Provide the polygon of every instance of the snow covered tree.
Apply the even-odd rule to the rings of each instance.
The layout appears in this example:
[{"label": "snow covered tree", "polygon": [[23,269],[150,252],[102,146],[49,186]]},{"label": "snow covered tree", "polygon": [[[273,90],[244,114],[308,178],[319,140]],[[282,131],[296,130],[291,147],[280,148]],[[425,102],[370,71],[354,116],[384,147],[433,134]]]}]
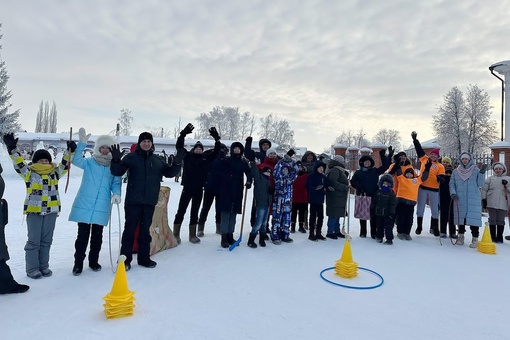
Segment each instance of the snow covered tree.
[{"label": "snow covered tree", "polygon": [[391,146],[396,150],[400,150],[401,146],[401,142],[400,141],[401,139],[399,131],[391,129],[384,129],[386,128],[379,130],[373,138],[373,142],[375,143],[379,143],[383,144],[387,146]]},{"label": "snow covered tree", "polygon": [[261,138],[266,138],[284,147],[288,147],[289,148],[294,146],[294,131],[292,130],[288,121],[284,119],[279,119],[276,115],[270,114],[264,118],[260,118],[260,124],[261,124],[259,132]]},{"label": "snow covered tree", "polygon": [[453,87],[444,97],[444,103],[438,109],[438,113],[433,116],[433,127],[437,134],[438,142],[442,147],[443,152],[447,154],[459,154],[464,151],[472,153],[483,151],[490,144],[497,140],[497,133],[496,122],[490,119],[491,111],[490,98],[487,93],[476,86],[469,85],[466,100],[463,94],[457,87]]},{"label": "snow covered tree", "polygon": [[131,135],[131,124],[133,120],[133,118],[129,109],[121,109],[121,117],[119,118],[120,128],[120,135],[127,136]]},{"label": "snow covered tree", "polygon": [[48,131],[46,132],[52,133],[56,133],[57,131],[57,111],[56,104],[57,103],[53,102],[50,112],[49,117],[48,127]]},{"label": "snow covered tree", "polygon": [[39,106],[39,109],[36,116],[36,122],[35,131],[36,133],[43,132],[42,130],[43,124],[43,114],[44,116],[43,110],[44,104],[42,99]]},{"label": "snow covered tree", "polygon": [[44,105],[44,108],[42,122],[42,132],[46,133],[47,132],[49,131],[49,103],[46,101]]},{"label": "snow covered tree", "polygon": [[370,145],[370,142],[365,138],[366,134],[362,128],[357,132],[355,132],[349,129],[348,131],[344,131],[334,140],[333,144],[342,144],[348,147],[354,146],[359,148]]},{"label": "snow covered tree", "polygon": [[197,116],[196,119],[198,123],[195,132],[195,138],[210,138],[208,130],[211,127],[215,126],[222,139],[233,140],[240,140],[246,137],[245,133],[248,132],[249,121],[247,122],[243,121],[243,119],[250,119],[250,113],[248,112],[241,114],[239,107],[216,106],[211,111],[202,113]]},{"label": "snow covered tree", "polygon": [[[9,101],[12,96],[11,91],[7,91],[7,84],[9,77],[6,69],[5,62],[2,61],[0,55],[0,135],[2,136],[9,132],[15,132],[20,130],[22,128],[18,122],[19,114],[19,110],[9,113],[9,109],[10,109],[12,105]],[[0,52],[2,47],[0,43]],[[0,41],[2,37],[0,33]],[[1,23],[0,26],[1,29]]]}]

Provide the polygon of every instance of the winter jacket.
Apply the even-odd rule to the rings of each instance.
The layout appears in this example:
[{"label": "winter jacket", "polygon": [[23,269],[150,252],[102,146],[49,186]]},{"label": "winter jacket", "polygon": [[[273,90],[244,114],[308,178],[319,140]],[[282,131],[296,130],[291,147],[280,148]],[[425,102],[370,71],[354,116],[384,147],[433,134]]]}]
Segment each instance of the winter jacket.
[{"label": "winter jacket", "polygon": [[403,204],[410,205],[416,205],[418,194],[419,189],[422,183],[427,179],[429,175],[429,171],[424,170],[418,177],[408,178],[404,176],[401,169],[398,169],[395,174],[397,179],[398,186],[396,196],[398,202]]},{"label": "winter jacket", "polygon": [[[275,191],[273,197],[273,201],[272,212],[274,218],[276,213],[277,214],[282,212],[282,208],[290,213],[292,205],[293,183],[297,176],[298,171],[299,171],[295,161],[286,156],[288,159],[285,158],[279,161],[275,166],[273,176],[275,184]],[[284,169],[288,169],[285,175]]]},{"label": "winter jacket", "polygon": [[293,190],[292,203],[308,203],[308,194],[306,188],[306,182],[308,175],[306,172],[301,173],[299,171],[298,175],[293,183]]},{"label": "winter jacket", "polygon": [[167,177],[174,177],[179,171],[181,167],[180,164],[174,164],[171,166],[165,162],[158,156],[153,153],[153,149],[145,151],[138,146],[135,151],[126,155],[120,160],[112,160],[110,168],[111,174],[115,176],[121,176],[129,170],[129,179],[127,185],[126,196],[124,201],[125,205],[136,204],[156,205],[158,201],[161,181],[162,176]]},{"label": "winter jacket", "polygon": [[374,215],[379,217],[394,218],[395,214],[397,202],[395,194],[392,190],[386,191],[378,190],[372,198],[370,210],[374,212]]},{"label": "winter jacket", "polygon": [[[301,160],[303,167],[305,167],[307,174],[309,174],[313,173],[314,169],[314,164],[317,160],[317,156],[311,151],[306,151],[302,157]],[[308,161],[308,156],[311,155],[312,155],[312,162]]]},{"label": "winter jacket", "polygon": [[[328,165],[328,170],[326,175],[329,181],[328,190],[326,190],[326,215],[330,217],[345,217],[346,211],[347,199],[349,187],[349,183],[345,170],[337,160],[331,159]],[[329,188],[334,188],[332,192]]]},{"label": "winter jacket", "polygon": [[252,175],[248,163],[242,158],[242,153],[238,154],[231,153],[231,156],[222,158],[218,174],[221,174],[218,194],[217,199],[218,207],[221,212],[225,212],[239,214],[242,212],[243,200],[244,178],[246,174],[247,182],[252,183]]},{"label": "winter jacket", "polygon": [[54,213],[60,214],[61,208],[61,203],[58,188],[58,181],[68,172],[69,152],[65,153],[61,161],[58,165],[53,163],[54,169],[51,173],[44,175],[39,174],[32,170],[27,164],[19,152],[15,149],[10,156],[13,162],[15,171],[24,179],[26,188],[26,197],[24,203],[23,213],[28,214],[33,213],[43,215]]},{"label": "winter jacket", "polygon": [[[487,178],[481,189],[481,198],[487,200],[487,207],[496,209],[507,210],[509,206],[508,201],[509,196],[510,198],[510,177],[506,175],[506,168],[504,164],[500,163],[495,163],[493,166],[493,169],[496,164],[503,166],[504,170],[502,176],[498,176],[494,175]],[[502,180],[506,180],[508,184],[504,185],[502,184]]]},{"label": "winter jacket", "polygon": [[253,196],[255,203],[255,207],[263,207],[268,208],[272,205],[273,194],[274,188],[271,188],[271,179],[260,173],[255,162],[250,162],[250,168],[254,183],[253,190]]},{"label": "winter jacket", "polygon": [[[350,182],[351,186],[356,189],[356,195],[365,195],[371,197],[377,192],[378,188],[378,182],[379,176],[385,172],[389,165],[386,161],[383,166],[378,167],[374,167],[375,163],[372,157],[366,155],[359,158],[359,164],[360,168],[354,173]],[[364,161],[371,161],[371,166],[367,167],[364,167]]]},{"label": "winter jacket", "polygon": [[[470,160],[465,167],[464,167],[462,163],[453,172],[450,181],[450,195],[457,195],[457,199],[454,203],[454,223],[458,225],[481,226],[481,196],[480,187],[485,183],[484,174],[480,174],[479,169],[475,166],[471,176],[465,181],[460,177],[459,172],[460,167],[467,168],[474,164],[472,156]],[[464,218],[466,221],[464,224]]]},{"label": "winter jacket", "polygon": [[100,165],[94,158],[87,158],[81,157],[87,144],[83,142],[79,142],[75,152],[75,157],[73,157],[72,164],[84,170],[83,173],[81,184],[72,206],[71,212],[69,216],[69,221],[80,222],[88,224],[96,224],[104,226],[108,224],[110,213],[111,203],[111,195],[121,195],[121,177],[112,175],[109,166]]},{"label": "winter jacket", "polygon": [[309,174],[306,182],[306,186],[308,194],[308,202],[311,204],[323,204],[325,197],[325,193],[330,183],[326,175],[317,171],[317,169],[320,165],[326,167],[325,163],[321,161],[317,161],[314,165],[313,169],[314,169],[313,173]]}]

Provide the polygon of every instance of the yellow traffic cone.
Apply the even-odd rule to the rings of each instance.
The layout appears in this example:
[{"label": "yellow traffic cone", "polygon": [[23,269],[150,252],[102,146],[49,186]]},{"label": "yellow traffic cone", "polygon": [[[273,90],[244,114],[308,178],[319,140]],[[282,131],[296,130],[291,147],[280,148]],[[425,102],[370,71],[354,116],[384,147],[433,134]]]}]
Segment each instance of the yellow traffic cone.
[{"label": "yellow traffic cone", "polygon": [[127,278],[124,261],[126,260],[126,256],[120,255],[118,262],[117,269],[112,287],[111,292],[102,298],[106,302],[103,305],[105,309],[105,314],[107,318],[116,318],[133,315],[134,305],[133,301],[135,300],[133,291],[129,291],[128,287]]},{"label": "yellow traffic cone", "polygon": [[496,244],[492,242],[492,237],[491,239],[490,232],[488,222],[486,222],[482,238],[482,240],[478,242],[477,248],[479,252],[486,254],[496,254]]},{"label": "yellow traffic cone", "polygon": [[351,248],[349,239],[346,239],[345,241],[341,259],[338,260],[335,265],[335,273],[339,276],[345,278],[353,278],[357,276],[358,267],[357,263],[353,261]]}]

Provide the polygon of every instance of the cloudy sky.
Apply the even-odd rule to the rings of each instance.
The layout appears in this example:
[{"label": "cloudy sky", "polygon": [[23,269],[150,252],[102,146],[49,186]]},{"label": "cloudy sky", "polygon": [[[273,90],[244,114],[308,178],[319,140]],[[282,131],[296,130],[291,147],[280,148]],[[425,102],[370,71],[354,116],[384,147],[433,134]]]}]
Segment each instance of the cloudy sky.
[{"label": "cloudy sky", "polygon": [[2,24],[1,59],[6,62],[14,109],[21,109],[20,121],[24,129],[33,131],[40,100],[56,101],[58,112],[58,130],[62,131],[83,126],[93,134],[107,133],[114,129],[122,108],[131,109],[134,118],[133,135],[155,126],[174,130],[178,120],[195,123],[195,116],[216,106],[237,106],[260,117],[273,113],[289,121],[297,145],[321,152],[343,131],[363,129],[370,140],[380,128],[399,130],[404,144],[410,144],[410,131],[417,130],[422,141],[433,137],[431,114],[435,114],[445,95],[454,85],[465,91],[469,84],[476,84],[491,96],[495,121],[499,122],[501,83],[487,70],[491,64],[510,59],[510,51],[506,40],[510,34],[510,0],[417,1],[413,0],[349,0],[339,1],[302,0],[241,1],[229,0],[144,1],[58,0],[1,0],[0,5],[0,20]]}]

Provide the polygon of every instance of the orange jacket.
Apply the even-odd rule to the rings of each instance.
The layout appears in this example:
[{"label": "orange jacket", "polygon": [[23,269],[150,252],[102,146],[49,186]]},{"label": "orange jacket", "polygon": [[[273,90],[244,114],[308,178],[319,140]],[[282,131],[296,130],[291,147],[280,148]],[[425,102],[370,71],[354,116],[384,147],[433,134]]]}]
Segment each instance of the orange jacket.
[{"label": "orange jacket", "polygon": [[418,190],[420,186],[423,182],[421,178],[422,177],[407,178],[403,174],[396,176],[398,184],[398,190],[396,195],[399,202],[403,200],[412,202],[416,203],[418,195]]},{"label": "orange jacket", "polygon": [[[444,166],[440,163],[434,160],[430,169],[428,178],[423,182],[421,186],[426,189],[431,189],[438,192],[439,188],[438,175],[445,175],[445,171]],[[421,164],[420,169],[420,173],[423,173],[425,165],[429,159],[426,155],[419,158]]]}]

